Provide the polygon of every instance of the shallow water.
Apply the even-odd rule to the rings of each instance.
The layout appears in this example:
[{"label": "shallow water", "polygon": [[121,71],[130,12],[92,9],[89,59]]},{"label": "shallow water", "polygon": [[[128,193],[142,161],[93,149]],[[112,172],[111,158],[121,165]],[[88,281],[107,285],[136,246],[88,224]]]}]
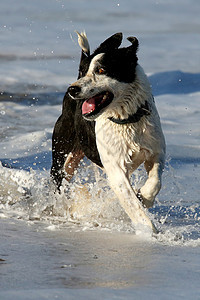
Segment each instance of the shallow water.
[{"label": "shallow water", "polygon": [[[21,0],[16,7],[14,0],[3,1],[0,5],[0,28],[1,32],[0,67],[0,222],[1,237],[0,252],[0,298],[5,299],[65,299],[66,295],[71,299],[132,299],[134,293],[136,298],[188,299],[199,299],[200,264],[199,260],[200,232],[199,188],[200,178],[200,131],[199,127],[200,105],[200,69],[197,63],[199,59],[199,4],[195,1],[167,1],[105,1],[96,2],[86,1],[47,1],[29,1]],[[149,76],[167,143],[167,162],[163,177],[163,186],[154,206],[148,213],[161,232],[155,237],[136,231],[109,188],[105,176],[85,159],[71,184],[64,183],[61,195],[57,195],[49,178],[49,172],[51,164],[51,137],[54,124],[61,111],[62,99],[69,83],[74,81],[77,75],[80,52],[74,30],[86,30],[93,49],[107,37],[115,32],[122,31],[126,37],[132,35],[138,36],[140,43],[139,58],[142,65]],[[145,179],[145,172],[141,167],[132,178],[133,186],[138,188]]]}]

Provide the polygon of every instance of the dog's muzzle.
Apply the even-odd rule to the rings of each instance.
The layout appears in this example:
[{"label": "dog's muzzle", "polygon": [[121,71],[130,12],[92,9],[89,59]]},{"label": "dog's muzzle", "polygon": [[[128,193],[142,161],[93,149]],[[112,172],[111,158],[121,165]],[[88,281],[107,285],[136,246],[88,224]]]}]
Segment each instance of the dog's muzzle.
[{"label": "dog's muzzle", "polygon": [[81,97],[80,99],[79,95],[81,94],[81,88],[78,86],[73,85],[68,88],[67,92],[71,98],[82,101],[83,102],[82,107],[82,115],[85,119],[89,120],[93,120],[102,113],[105,108],[111,103],[114,97],[113,93],[109,91],[103,91],[87,99]]},{"label": "dog's muzzle", "polygon": [[113,93],[106,91],[102,91],[104,92],[99,93],[84,101],[82,105],[82,114],[84,118],[88,120],[92,120],[96,119],[112,101],[114,97]]}]

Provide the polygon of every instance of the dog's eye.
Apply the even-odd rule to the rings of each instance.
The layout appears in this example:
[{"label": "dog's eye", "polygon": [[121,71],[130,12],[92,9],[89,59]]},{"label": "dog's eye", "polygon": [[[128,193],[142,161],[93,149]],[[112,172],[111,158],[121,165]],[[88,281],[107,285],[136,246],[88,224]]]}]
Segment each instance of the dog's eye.
[{"label": "dog's eye", "polygon": [[101,67],[97,69],[97,73],[100,74],[104,74],[105,73],[105,69]]}]

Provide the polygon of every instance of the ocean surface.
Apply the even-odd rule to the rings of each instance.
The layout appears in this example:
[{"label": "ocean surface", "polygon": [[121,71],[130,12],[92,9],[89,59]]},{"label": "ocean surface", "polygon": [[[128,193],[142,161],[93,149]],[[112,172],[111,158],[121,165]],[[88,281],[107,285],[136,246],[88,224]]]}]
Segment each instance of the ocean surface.
[{"label": "ocean surface", "polygon": [[[0,299],[141,299],[200,299],[200,118],[200,66],[199,62],[200,44],[200,2],[196,0],[157,1],[147,0],[103,0],[99,1],[83,0],[74,1],[60,0],[1,0],[0,7],[0,185]],[[86,159],[81,163],[81,167],[70,184],[65,183],[60,195],[55,194],[49,175],[51,164],[51,138],[54,125],[61,112],[62,100],[67,87],[76,79],[80,56],[80,52],[75,31],[86,30],[91,49],[95,49],[104,39],[117,32],[123,32],[124,38],[123,45],[128,45],[127,36],[136,36],[140,43],[138,55],[140,63],[146,72],[151,83],[167,144],[167,159],[163,179],[163,187],[157,198],[154,207],[148,212],[161,232],[156,237],[136,232],[109,187],[104,175]],[[139,187],[145,179],[145,173],[142,167],[133,174],[132,181],[134,187]]]}]

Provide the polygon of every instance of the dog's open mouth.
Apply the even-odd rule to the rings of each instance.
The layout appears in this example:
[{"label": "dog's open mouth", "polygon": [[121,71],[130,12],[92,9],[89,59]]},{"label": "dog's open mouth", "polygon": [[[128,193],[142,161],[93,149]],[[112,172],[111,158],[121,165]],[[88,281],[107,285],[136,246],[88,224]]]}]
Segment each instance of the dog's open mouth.
[{"label": "dog's open mouth", "polygon": [[111,103],[114,97],[113,93],[106,91],[103,92],[98,94],[84,101],[82,105],[82,115],[87,118],[93,117],[94,116],[100,112],[100,111]]}]

